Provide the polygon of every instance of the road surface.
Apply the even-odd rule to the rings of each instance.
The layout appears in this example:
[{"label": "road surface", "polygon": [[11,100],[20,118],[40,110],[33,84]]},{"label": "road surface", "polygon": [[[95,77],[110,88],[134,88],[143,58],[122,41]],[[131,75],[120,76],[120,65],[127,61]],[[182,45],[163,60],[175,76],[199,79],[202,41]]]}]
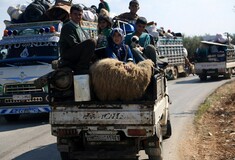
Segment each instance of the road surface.
[{"label": "road surface", "polygon": [[[0,116],[0,160],[60,160],[60,157],[56,147],[56,137],[51,135],[50,126],[48,123],[48,115],[40,115],[30,116],[26,115],[21,117],[20,121],[12,123],[8,123]],[[179,145],[186,135],[188,128],[192,123],[194,115],[200,103],[202,103],[208,95],[212,93],[217,87],[223,84],[229,80],[220,79],[215,81],[209,80],[206,82],[201,82],[197,76],[190,76],[186,78],[181,78],[168,82],[169,92],[172,103],[170,106],[170,114],[172,125],[173,130],[173,134],[171,138],[167,140],[165,140],[163,144],[164,152],[163,156],[165,160],[183,160],[179,153],[180,145]],[[139,159],[143,160],[149,158],[144,154],[144,150],[140,152],[141,155]]]}]

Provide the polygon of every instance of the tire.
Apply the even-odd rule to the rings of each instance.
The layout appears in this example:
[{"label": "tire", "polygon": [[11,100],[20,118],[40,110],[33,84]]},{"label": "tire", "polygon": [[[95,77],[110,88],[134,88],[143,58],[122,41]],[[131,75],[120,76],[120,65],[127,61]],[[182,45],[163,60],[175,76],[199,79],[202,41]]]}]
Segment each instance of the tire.
[{"label": "tire", "polygon": [[228,69],[228,73],[227,73],[223,76],[227,79],[231,79],[232,77],[232,70],[230,69]]},{"label": "tire", "polygon": [[5,120],[8,122],[15,122],[19,120],[20,116],[20,114],[14,114],[10,115],[4,115]]},{"label": "tire", "polygon": [[158,135],[158,136],[156,135],[150,138],[148,143],[151,142],[149,143],[154,142],[155,144],[155,146],[154,147],[150,146],[149,145],[146,149],[145,147],[145,151],[149,158],[149,160],[161,160],[164,158],[162,157],[163,151],[163,141],[162,130],[160,124],[158,123],[157,131],[156,131]]},{"label": "tire", "polygon": [[218,75],[214,75],[216,76],[211,76],[211,79],[216,80],[218,79]]},{"label": "tire", "polygon": [[178,74],[180,75],[178,76],[183,77],[188,77],[189,75],[190,74],[186,71]]},{"label": "tire", "polygon": [[60,152],[61,160],[71,160],[69,157],[69,153],[67,152]]},{"label": "tire", "polygon": [[200,80],[202,81],[206,81],[207,80],[207,76],[205,75],[199,75]]},{"label": "tire", "polygon": [[174,68],[173,74],[173,78],[174,80],[178,78],[178,72],[177,68]]},{"label": "tire", "polygon": [[149,160],[162,160],[164,159],[160,156],[161,157],[157,156],[149,156]]},{"label": "tire", "polygon": [[167,139],[171,137],[172,133],[172,129],[170,120],[167,120],[167,126],[166,124],[167,130],[167,131],[165,135],[163,135],[163,139]]}]

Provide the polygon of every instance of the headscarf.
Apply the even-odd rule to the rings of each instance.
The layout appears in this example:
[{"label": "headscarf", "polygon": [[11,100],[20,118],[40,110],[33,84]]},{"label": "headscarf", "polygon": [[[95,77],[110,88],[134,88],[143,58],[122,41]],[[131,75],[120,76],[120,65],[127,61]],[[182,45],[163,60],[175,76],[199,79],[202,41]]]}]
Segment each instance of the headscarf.
[{"label": "headscarf", "polygon": [[[125,61],[125,59],[127,55],[127,49],[124,43],[124,33],[122,29],[120,28],[114,28],[110,34],[110,36],[108,38],[108,46],[117,57],[120,60]],[[115,33],[117,32],[121,35],[122,39],[121,43],[118,45],[114,43],[112,38],[114,34]]]}]

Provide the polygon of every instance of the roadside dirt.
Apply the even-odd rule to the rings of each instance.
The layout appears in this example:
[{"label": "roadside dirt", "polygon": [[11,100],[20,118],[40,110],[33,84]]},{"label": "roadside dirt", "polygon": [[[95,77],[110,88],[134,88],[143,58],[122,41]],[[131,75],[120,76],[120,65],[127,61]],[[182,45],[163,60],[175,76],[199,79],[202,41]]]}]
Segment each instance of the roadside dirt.
[{"label": "roadside dirt", "polygon": [[184,160],[235,160],[235,81],[224,85],[219,88],[211,95],[207,99],[204,103],[200,108],[204,108],[209,107],[203,114],[198,113],[195,119],[194,125],[188,131],[187,135],[180,148],[180,153]]}]

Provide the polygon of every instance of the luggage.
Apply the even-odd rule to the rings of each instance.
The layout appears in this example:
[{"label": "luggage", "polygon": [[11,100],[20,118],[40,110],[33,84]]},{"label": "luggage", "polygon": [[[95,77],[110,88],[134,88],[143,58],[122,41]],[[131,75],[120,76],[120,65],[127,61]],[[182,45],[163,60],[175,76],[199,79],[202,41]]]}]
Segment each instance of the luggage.
[{"label": "luggage", "polygon": [[33,2],[29,4],[25,10],[25,12],[23,14],[23,18],[25,22],[35,22],[47,20],[46,16],[45,15],[46,11],[51,7],[51,3],[47,0],[34,0]]},{"label": "luggage", "polygon": [[65,22],[69,20],[69,16],[71,5],[71,3],[66,2],[62,2],[63,1],[59,2],[56,2],[54,6],[53,6],[48,10],[47,10],[46,14],[50,21],[51,20],[62,20],[60,21]]}]

